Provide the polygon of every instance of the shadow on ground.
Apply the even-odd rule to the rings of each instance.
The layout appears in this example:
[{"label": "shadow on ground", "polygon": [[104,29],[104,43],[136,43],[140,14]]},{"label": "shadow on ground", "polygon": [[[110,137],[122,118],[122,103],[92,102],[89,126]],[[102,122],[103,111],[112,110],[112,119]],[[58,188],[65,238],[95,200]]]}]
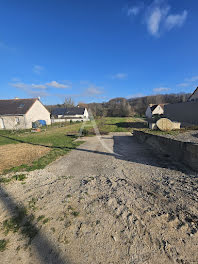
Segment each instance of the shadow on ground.
[{"label": "shadow on ground", "polygon": [[172,170],[176,170],[180,171],[184,173],[189,173],[189,168],[188,168],[184,165],[173,160],[171,156],[164,154],[161,153],[156,151],[147,145],[143,143],[139,143],[135,137],[133,136],[115,136],[113,137],[114,141],[114,145],[113,150],[117,155],[115,156],[116,158],[128,161],[152,166],[156,167],[167,168]]},{"label": "shadow on ground", "polygon": [[[64,259],[60,256],[60,252],[58,252],[54,245],[50,242],[46,235],[41,232],[34,224],[30,216],[26,216],[26,221],[22,221],[18,223],[20,227],[19,230],[24,236],[24,239],[26,239],[26,234],[24,231],[28,226],[28,230],[29,234],[35,234],[35,237],[31,237],[30,241],[29,239],[29,244],[34,247],[38,255],[38,257],[40,261],[40,263],[49,264],[49,263],[54,264],[72,264],[70,261],[64,258]],[[11,196],[4,190],[2,186],[0,186],[0,199],[9,213],[11,217],[17,217],[19,207],[18,205]],[[14,259],[13,262],[14,264]]]},{"label": "shadow on ground", "polygon": [[108,124],[109,125],[115,125],[120,128],[146,128],[148,127],[146,122],[118,122],[120,123]]},{"label": "shadow on ground", "polygon": [[[113,156],[113,157],[131,162],[135,162],[138,163],[157,167],[166,168],[173,170],[177,170],[188,174],[190,169],[181,163],[174,162],[170,155],[165,155],[152,149],[147,145],[143,143],[139,143],[134,136],[113,136],[114,144],[112,153],[108,152],[93,150],[77,147],[70,147],[52,146],[41,144],[34,143],[8,137],[9,136],[0,135],[1,136],[22,143],[46,147],[53,149],[63,149],[74,150],[109,156]],[[102,140],[107,138],[101,137]]]}]

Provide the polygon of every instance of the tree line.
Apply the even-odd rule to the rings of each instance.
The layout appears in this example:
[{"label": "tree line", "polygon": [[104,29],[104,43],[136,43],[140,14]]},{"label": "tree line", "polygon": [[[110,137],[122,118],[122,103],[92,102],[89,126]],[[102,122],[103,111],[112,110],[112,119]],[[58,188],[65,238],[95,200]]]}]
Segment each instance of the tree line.
[{"label": "tree line", "polygon": [[[176,103],[185,102],[189,98],[190,94],[184,93],[178,94],[163,94],[148,96],[141,97],[128,99],[122,97],[111,99],[110,101],[101,103],[91,103],[87,104],[83,102],[79,102],[77,106],[84,107],[90,109],[93,115],[97,117],[117,117],[140,116],[144,116],[147,108],[149,104],[157,104]],[[70,98],[66,98],[64,103],[62,104],[46,106],[50,112],[53,108],[62,107],[71,107],[75,106],[74,101]]]}]

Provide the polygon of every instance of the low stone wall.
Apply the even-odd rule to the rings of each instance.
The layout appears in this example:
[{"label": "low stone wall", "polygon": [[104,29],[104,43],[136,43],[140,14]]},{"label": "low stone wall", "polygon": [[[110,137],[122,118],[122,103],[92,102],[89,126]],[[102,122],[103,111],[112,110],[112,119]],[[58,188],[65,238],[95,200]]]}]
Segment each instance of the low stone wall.
[{"label": "low stone wall", "polygon": [[194,170],[198,171],[198,144],[188,142],[184,142],[169,138],[157,135],[154,135],[140,131],[134,130],[133,134],[141,143],[145,143],[147,144],[156,150],[160,152],[162,152],[169,155],[174,159],[183,163],[188,166]]}]

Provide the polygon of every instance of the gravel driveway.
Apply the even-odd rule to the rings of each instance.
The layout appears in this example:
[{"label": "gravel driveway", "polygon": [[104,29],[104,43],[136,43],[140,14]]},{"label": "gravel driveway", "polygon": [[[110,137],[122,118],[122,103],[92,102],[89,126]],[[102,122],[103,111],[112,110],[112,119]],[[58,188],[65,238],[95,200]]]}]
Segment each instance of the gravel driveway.
[{"label": "gravel driveway", "polygon": [[14,233],[10,231],[6,236],[4,230],[0,230],[0,239],[9,239],[6,250],[0,253],[0,263],[11,264],[63,263],[68,264],[110,264],[116,263],[125,264],[159,264],[176,263],[191,264],[198,263],[198,178],[195,173],[183,166],[153,152],[145,145],[137,143],[136,139],[128,133],[113,133],[107,136],[102,136],[100,140],[96,137],[86,138],[86,142],[79,147],[42,170],[27,173],[27,179],[25,185],[15,181],[1,186],[0,195],[0,229],[4,220],[14,214],[15,206],[19,204],[28,207],[28,214],[32,214],[31,223],[38,233],[32,238],[31,245],[29,240],[20,229]]}]

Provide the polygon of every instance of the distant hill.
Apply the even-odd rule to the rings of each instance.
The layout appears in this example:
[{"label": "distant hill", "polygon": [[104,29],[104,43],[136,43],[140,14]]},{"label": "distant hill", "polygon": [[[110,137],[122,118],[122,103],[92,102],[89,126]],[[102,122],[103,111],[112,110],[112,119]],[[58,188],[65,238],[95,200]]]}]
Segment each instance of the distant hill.
[{"label": "distant hill", "polygon": [[[83,103],[79,103],[79,105],[85,107],[89,108],[92,112],[94,116],[110,116],[114,117],[118,116],[121,117],[138,115],[139,116],[143,116],[145,113],[146,109],[149,104],[155,104],[174,103],[185,102],[189,98],[190,94],[185,93],[182,93],[178,94],[163,94],[148,96],[141,97],[128,99],[120,97],[121,98],[116,98],[112,99],[108,102],[98,103],[88,103],[90,104]],[[59,104],[57,105],[50,105],[46,106],[49,111],[56,107],[63,107],[66,105],[62,104],[63,105]]]}]

